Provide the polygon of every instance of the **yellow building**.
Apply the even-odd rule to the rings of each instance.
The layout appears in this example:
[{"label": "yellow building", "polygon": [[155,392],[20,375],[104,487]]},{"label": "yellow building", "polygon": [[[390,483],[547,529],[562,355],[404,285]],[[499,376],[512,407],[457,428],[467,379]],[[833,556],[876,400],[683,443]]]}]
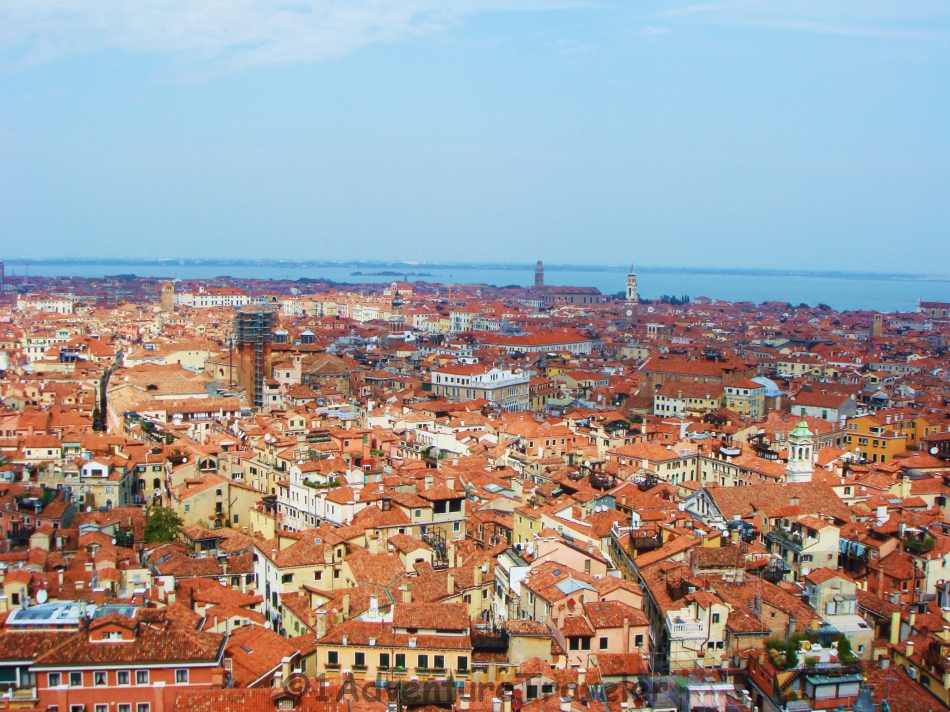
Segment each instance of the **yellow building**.
[{"label": "yellow building", "polygon": [[472,674],[472,649],[470,621],[466,607],[460,604],[396,603],[390,615],[385,615],[371,602],[370,609],[358,619],[342,621],[323,634],[325,623],[318,619],[317,642],[317,672],[332,674],[348,671],[357,679],[373,680],[378,678],[432,680],[449,677],[456,680],[469,678]]},{"label": "yellow building", "polygon": [[911,420],[895,422],[893,416],[882,413],[876,413],[857,417],[848,421],[844,445],[846,449],[871,462],[889,462],[897,455],[906,451],[908,447],[908,435],[913,429]]}]

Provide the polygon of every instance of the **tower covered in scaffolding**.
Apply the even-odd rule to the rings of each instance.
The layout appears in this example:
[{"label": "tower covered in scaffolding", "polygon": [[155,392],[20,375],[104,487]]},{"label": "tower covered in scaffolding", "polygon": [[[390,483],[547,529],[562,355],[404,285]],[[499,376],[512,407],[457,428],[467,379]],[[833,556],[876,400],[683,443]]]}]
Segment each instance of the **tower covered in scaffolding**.
[{"label": "tower covered in scaffolding", "polygon": [[264,405],[263,388],[265,379],[270,378],[272,371],[272,352],[273,334],[277,321],[275,311],[259,306],[248,306],[236,311],[234,319],[234,333],[238,364],[238,377],[241,385],[244,389],[249,405],[260,408]]}]

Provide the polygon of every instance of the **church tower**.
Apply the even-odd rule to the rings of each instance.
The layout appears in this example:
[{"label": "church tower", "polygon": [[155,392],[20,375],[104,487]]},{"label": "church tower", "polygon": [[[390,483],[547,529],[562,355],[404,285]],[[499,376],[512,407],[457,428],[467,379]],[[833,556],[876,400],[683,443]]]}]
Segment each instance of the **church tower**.
[{"label": "church tower", "polygon": [[639,298],[637,290],[637,279],[632,265],[627,277],[626,288],[626,296],[625,301],[628,306],[636,306],[639,302]]},{"label": "church tower", "polygon": [[161,288],[161,297],[162,311],[169,312],[174,312],[175,290],[173,283],[164,283]]},{"label": "church tower", "polygon": [[544,270],[543,266],[542,261],[538,260],[535,270],[535,279],[534,284],[535,288],[542,288],[544,285]]},{"label": "church tower", "polygon": [[788,448],[789,454],[786,472],[787,483],[804,483],[811,482],[814,467],[813,463],[814,443],[813,435],[810,431],[806,422],[802,419],[788,435]]},{"label": "church tower", "polygon": [[402,333],[405,329],[405,318],[403,311],[404,302],[399,293],[397,283],[393,282],[392,285],[393,298],[391,304],[391,314],[389,318],[389,328],[391,334]]}]

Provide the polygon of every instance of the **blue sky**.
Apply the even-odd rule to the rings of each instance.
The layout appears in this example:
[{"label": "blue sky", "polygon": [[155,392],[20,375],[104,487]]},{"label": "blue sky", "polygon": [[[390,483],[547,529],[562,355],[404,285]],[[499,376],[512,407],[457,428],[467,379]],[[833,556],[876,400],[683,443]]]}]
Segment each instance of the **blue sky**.
[{"label": "blue sky", "polygon": [[245,257],[633,263],[647,265],[950,272],[950,3],[921,1],[641,2],[426,0],[0,0],[0,256]]}]

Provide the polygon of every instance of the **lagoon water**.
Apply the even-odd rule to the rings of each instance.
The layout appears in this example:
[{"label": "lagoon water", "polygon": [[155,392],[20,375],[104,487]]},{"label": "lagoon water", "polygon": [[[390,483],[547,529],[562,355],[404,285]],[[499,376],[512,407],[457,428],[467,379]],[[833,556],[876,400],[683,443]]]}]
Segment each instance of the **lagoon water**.
[{"label": "lagoon water", "polygon": [[[813,305],[824,303],[838,310],[915,311],[917,299],[950,302],[950,281],[914,277],[878,279],[859,277],[703,273],[694,271],[658,270],[643,268],[638,271],[639,293],[646,298],[657,298],[663,295],[705,296],[728,301],[783,301]],[[352,276],[353,271],[372,272],[398,269],[391,267],[305,267],[269,265],[222,266],[168,263],[164,265],[66,264],[30,263],[30,276],[73,276],[93,278],[122,273],[133,273],[140,276],[187,279],[210,279],[224,275],[239,278],[276,279],[324,278],[338,282],[361,283],[387,283],[403,277],[362,275]],[[409,281],[503,285],[532,285],[534,278],[533,269],[467,268],[421,265],[405,267],[407,272],[423,272],[433,275],[424,277],[408,276]],[[547,268],[545,275],[545,284],[569,286],[593,286],[608,294],[620,292],[625,288],[626,270],[572,270]],[[27,269],[25,265],[7,262],[6,274],[23,275]]]}]

